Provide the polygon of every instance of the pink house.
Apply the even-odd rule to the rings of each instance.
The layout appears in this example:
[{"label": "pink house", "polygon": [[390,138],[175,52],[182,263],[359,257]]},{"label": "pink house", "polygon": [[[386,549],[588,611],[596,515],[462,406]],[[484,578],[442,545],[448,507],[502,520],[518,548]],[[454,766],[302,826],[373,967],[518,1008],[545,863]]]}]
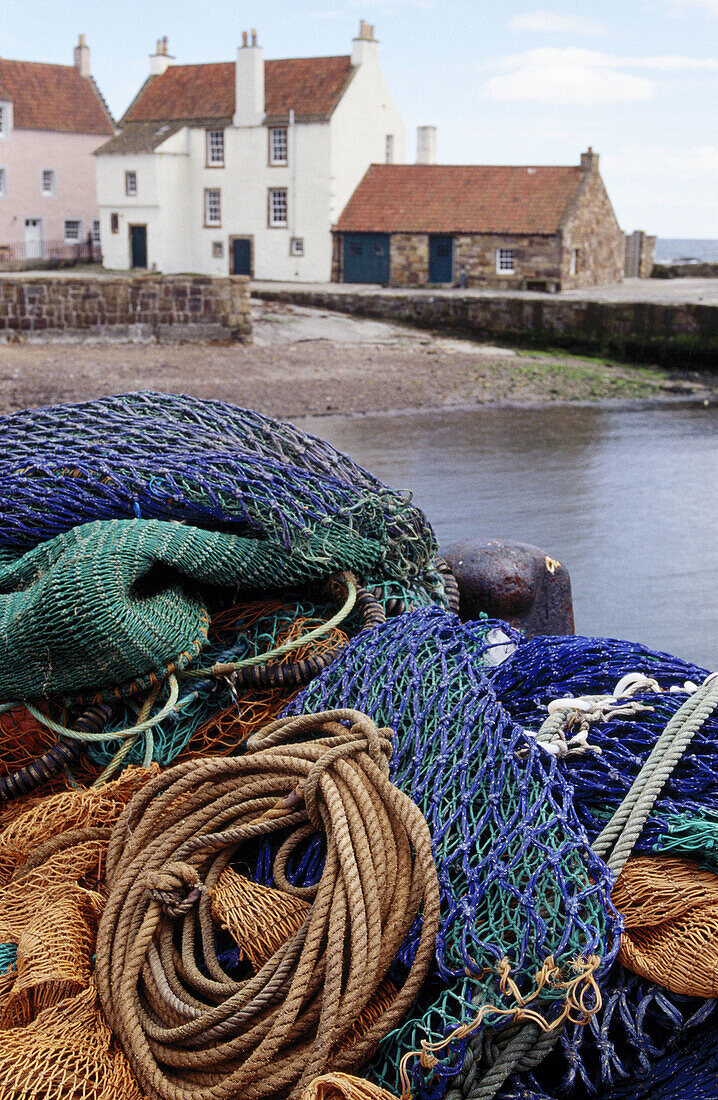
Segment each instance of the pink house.
[{"label": "pink house", "polygon": [[89,234],[99,242],[99,227],[93,151],[115,133],[114,121],[90,72],[90,51],[81,34],[72,66],[0,59],[0,260],[23,245],[24,259],[50,258],[52,246],[86,241]]}]

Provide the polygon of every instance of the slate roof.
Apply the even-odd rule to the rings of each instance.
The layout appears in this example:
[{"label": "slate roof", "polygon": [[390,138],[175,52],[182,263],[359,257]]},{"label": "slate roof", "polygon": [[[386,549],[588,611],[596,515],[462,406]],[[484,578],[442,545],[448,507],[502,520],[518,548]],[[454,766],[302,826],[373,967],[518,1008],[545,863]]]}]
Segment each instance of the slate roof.
[{"label": "slate roof", "polygon": [[0,57],[0,99],[13,101],[13,126],[18,129],[109,135],[114,133],[113,120],[93,79],[83,77],[74,66],[9,60]]},{"label": "slate roof", "polygon": [[[122,124],[151,120],[173,121],[222,120],[232,118],[235,108],[235,68],[234,61],[193,65],[170,65],[163,74],[150,78],[140,91],[122,120]],[[337,105],[353,73],[350,56],[303,58],[265,61],[265,109],[267,120],[284,120],[293,108],[296,120],[321,120],[329,117]]]},{"label": "slate roof", "polygon": [[479,165],[464,166],[415,164],[407,165],[379,165],[370,166],[338,220],[335,229],[346,232],[494,233],[498,234],[551,235],[558,230],[584,174],[580,168],[569,166],[538,166],[534,167]]},{"label": "slate roof", "polygon": [[149,153],[183,127],[184,123],[180,121],[172,122],[153,121],[132,123],[128,124],[115,136],[95,151],[95,155],[116,154],[134,154]]}]

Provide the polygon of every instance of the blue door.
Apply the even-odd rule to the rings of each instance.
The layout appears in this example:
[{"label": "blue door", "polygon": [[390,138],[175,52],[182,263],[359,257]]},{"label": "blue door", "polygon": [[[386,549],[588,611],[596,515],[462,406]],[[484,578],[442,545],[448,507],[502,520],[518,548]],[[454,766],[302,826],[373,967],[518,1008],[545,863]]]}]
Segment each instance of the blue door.
[{"label": "blue door", "polygon": [[390,234],[370,233],[344,234],[344,250],[343,281],[347,283],[374,283],[385,284],[389,283],[390,267]]},{"label": "blue door", "polygon": [[453,282],[453,238],[449,236],[430,236],[429,245],[429,283],[444,283]]},{"label": "blue door", "polygon": [[129,229],[130,235],[131,267],[147,269],[147,229],[146,225],[130,225]]},{"label": "blue door", "polygon": [[235,238],[232,242],[232,274],[239,275],[251,275],[251,242],[249,238]]}]

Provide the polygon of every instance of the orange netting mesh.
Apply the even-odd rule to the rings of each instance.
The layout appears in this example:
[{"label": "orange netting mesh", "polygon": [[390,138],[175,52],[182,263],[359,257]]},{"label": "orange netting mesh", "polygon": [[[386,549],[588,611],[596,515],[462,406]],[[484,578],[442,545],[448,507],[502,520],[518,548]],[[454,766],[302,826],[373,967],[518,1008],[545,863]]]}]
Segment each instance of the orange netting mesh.
[{"label": "orange netting mesh", "polygon": [[[19,706],[0,715],[0,776],[5,775],[28,765],[57,743],[57,736],[35,720],[24,707]],[[64,789],[67,783],[62,775],[43,785],[43,793],[52,790]]]},{"label": "orange netting mesh", "polygon": [[396,1100],[394,1094],[367,1080],[343,1073],[330,1073],[315,1078],[304,1090],[301,1095],[301,1100]]},{"label": "orange netting mesh", "polygon": [[288,940],[301,927],[312,908],[308,902],[270,887],[255,883],[228,867],[221,875],[213,892],[211,905],[213,917],[234,939],[239,949],[239,958],[248,960],[256,973],[267,962],[279,947]]},{"label": "orange netting mesh", "polygon": [[639,856],[627,862],[612,891],[611,899],[624,918],[625,928],[621,938],[619,960],[630,970],[675,993],[708,998],[718,996],[718,876],[685,859],[665,856]]},{"label": "orange netting mesh", "polygon": [[55,1006],[43,1009],[28,1026],[0,1030],[0,1100],[144,1100],[126,1059],[117,1045],[100,1009],[94,982],[90,981],[86,987]]}]

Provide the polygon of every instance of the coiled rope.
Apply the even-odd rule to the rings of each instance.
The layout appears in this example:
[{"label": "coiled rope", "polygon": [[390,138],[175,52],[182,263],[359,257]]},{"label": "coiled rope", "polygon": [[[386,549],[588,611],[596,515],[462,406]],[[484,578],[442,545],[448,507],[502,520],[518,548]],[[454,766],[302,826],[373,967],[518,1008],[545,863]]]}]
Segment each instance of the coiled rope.
[{"label": "coiled rope", "polygon": [[[246,756],[185,762],[163,773],[137,793],[114,827],[107,858],[108,897],[97,940],[97,980],[102,1007],[134,1070],[144,1094],[153,1100],[222,1100],[239,1096],[246,1100],[283,1094],[295,1097],[330,1061],[334,1069],[354,1068],[369,1058],[380,1039],[400,1021],[421,985],[432,960],[439,919],[439,893],[428,828],[418,808],[387,779],[392,735],[355,710],[339,710],[279,720],[249,739]],[[220,967],[215,948],[210,896],[221,874],[245,843],[278,832],[286,833],[274,863],[274,881],[281,891],[313,902],[304,923],[252,977],[235,981]],[[354,1024],[381,984],[418,912],[424,917],[413,963],[396,994],[359,1032]],[[288,883],[284,869],[292,853],[317,830],[325,834],[327,855],[320,880],[315,887],[295,888]],[[195,958],[195,944],[201,944],[201,959]],[[312,734],[313,740],[285,744]]]}]

